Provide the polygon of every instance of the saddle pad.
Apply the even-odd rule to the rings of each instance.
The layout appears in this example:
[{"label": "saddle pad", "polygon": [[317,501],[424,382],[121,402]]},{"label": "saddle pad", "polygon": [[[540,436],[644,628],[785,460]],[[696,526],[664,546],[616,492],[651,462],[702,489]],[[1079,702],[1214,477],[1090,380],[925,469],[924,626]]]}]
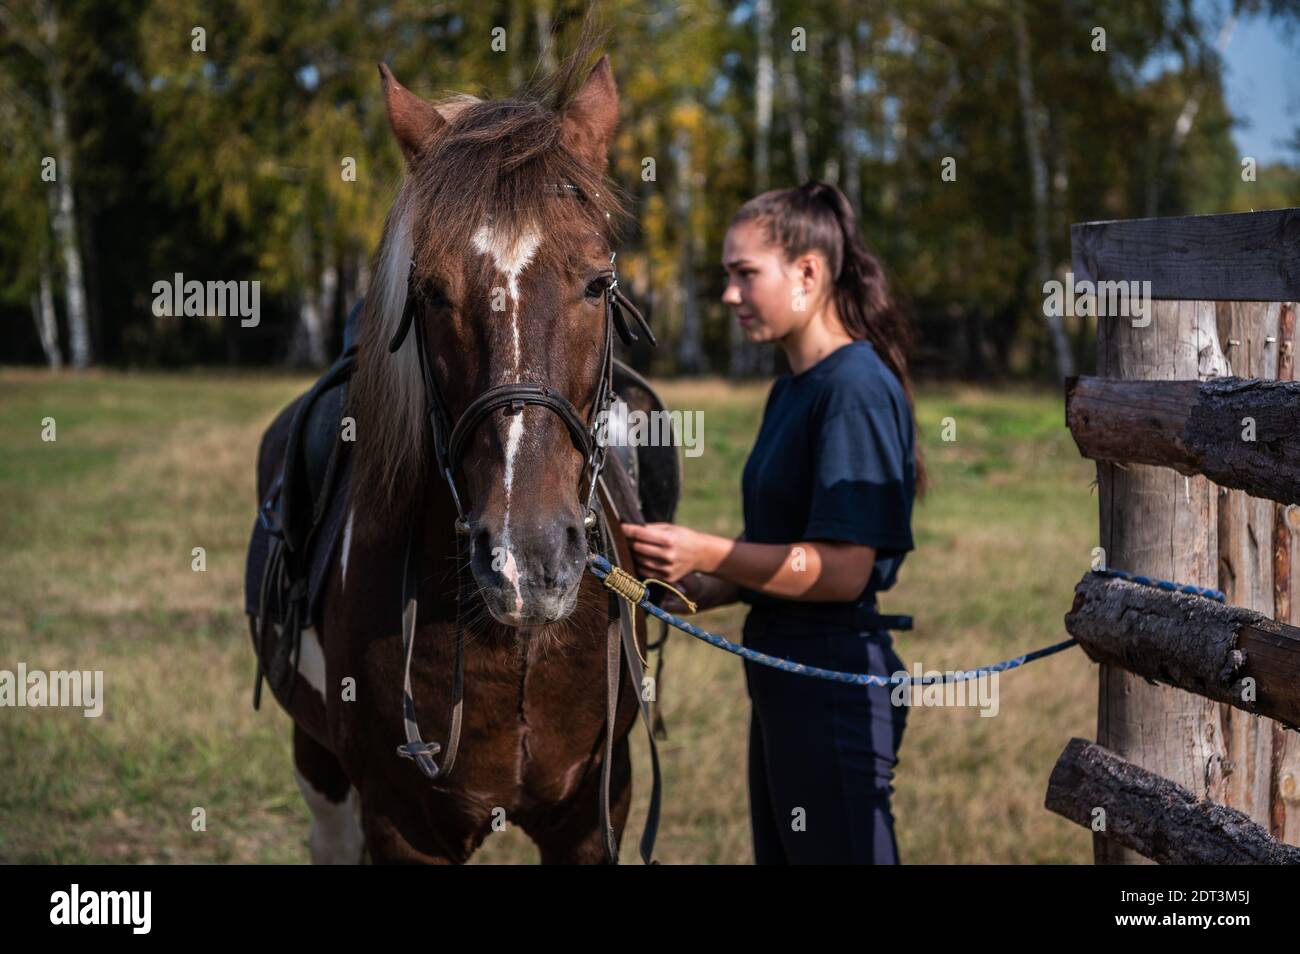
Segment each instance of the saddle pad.
[{"label": "saddle pad", "polygon": [[[339,479],[335,481],[324,519],[308,544],[309,559],[307,625],[318,628],[324,592],[344,522],[350,494],[352,460],[350,455],[345,455]],[[273,543],[272,534],[260,519],[255,519],[248,550],[245,579],[245,610],[251,616],[258,616],[263,572]],[[283,608],[279,604],[279,594],[273,586],[268,596],[268,611],[275,622],[283,619]]]}]

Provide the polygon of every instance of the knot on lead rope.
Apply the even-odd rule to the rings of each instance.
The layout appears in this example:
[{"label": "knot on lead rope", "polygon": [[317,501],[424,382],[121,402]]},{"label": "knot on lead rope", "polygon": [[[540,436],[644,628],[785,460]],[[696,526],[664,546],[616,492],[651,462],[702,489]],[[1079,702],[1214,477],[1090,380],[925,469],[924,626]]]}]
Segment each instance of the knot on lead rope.
[{"label": "knot on lead rope", "polygon": [[633,607],[646,597],[648,586],[652,583],[672,592],[680,598],[693,615],[697,610],[697,604],[675,587],[663,581],[653,578],[648,578],[644,581],[638,581],[635,577],[618,567],[611,564],[608,574],[604,578],[603,582],[605,586],[630,603]]},{"label": "knot on lead rope", "polygon": [[[640,581],[635,577],[613,564],[607,564],[608,570],[602,580],[604,586],[626,601],[633,615],[637,608],[646,598],[648,586],[653,583],[676,594],[688,608],[691,614],[697,613],[697,604],[675,587],[663,581],[653,578],[648,578],[644,581]],[[633,646],[643,667],[648,667],[648,663],[642,654],[639,646],[633,640]]]}]

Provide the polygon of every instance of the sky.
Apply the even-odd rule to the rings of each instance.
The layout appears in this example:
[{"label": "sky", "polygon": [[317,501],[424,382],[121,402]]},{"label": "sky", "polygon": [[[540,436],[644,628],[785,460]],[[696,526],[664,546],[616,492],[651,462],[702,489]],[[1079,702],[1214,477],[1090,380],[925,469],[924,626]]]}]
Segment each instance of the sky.
[{"label": "sky", "polygon": [[1233,134],[1242,156],[1252,156],[1261,164],[1276,162],[1296,163],[1300,157],[1284,145],[1300,128],[1300,73],[1295,69],[1300,57],[1300,34],[1286,36],[1277,23],[1262,17],[1255,17],[1239,21],[1225,53],[1225,89],[1228,107],[1242,121]]}]

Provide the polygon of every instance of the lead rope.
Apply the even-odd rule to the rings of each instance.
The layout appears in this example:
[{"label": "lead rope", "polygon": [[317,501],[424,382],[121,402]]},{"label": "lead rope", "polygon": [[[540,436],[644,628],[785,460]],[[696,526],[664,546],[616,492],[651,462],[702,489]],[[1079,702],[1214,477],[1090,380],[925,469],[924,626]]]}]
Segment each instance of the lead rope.
[{"label": "lead rope", "polygon": [[687,634],[752,662],[795,674],[844,683],[873,686],[922,685],[974,679],[984,674],[1007,671],[1062,651],[1077,644],[1073,638],[996,664],[944,675],[940,678],[900,676],[889,677],[866,673],[847,673],[806,665],[793,660],[761,653],[746,646],[738,645],[676,617],[646,599],[644,586],[633,578],[627,583],[628,575],[599,554],[591,553],[588,562],[588,569],[614,592],[618,588],[630,593],[640,593],[635,605]]}]

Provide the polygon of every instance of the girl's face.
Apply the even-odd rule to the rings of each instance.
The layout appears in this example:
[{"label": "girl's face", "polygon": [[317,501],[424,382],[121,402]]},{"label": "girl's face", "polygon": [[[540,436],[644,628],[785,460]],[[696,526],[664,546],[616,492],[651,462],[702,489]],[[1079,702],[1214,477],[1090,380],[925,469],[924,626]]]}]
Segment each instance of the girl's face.
[{"label": "girl's face", "polygon": [[814,283],[821,269],[807,267],[806,256],[794,263],[786,262],[781,248],[767,243],[760,223],[752,220],[732,227],[726,235],[723,252],[723,265],[727,275],[727,285],[722,298],[723,303],[731,307],[748,340],[755,342],[779,341],[793,331],[807,324],[814,311],[813,293]]}]

